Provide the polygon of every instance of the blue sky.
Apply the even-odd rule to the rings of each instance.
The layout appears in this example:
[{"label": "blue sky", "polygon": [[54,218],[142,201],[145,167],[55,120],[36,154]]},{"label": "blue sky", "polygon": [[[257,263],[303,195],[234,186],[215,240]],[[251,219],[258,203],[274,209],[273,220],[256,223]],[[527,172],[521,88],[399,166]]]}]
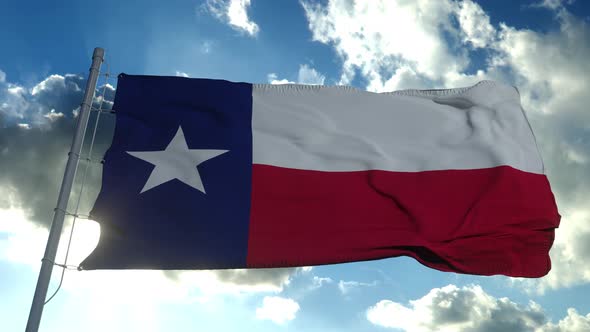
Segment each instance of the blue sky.
[{"label": "blue sky", "polygon": [[[15,331],[24,329],[71,137],[75,110],[79,105],[93,47],[106,48],[105,70],[109,68],[112,78],[101,77],[99,95],[112,100],[116,73],[174,75],[264,83],[346,84],[376,92],[413,88],[451,88],[471,85],[483,79],[493,79],[517,86],[537,138],[562,218],[551,253],[553,270],[544,278],[527,280],[499,276],[483,277],[437,272],[406,258],[306,268],[253,271],[207,271],[201,272],[121,271],[67,272],[61,292],[46,306],[40,331],[193,331],[197,330],[296,331],[590,331],[590,322],[590,194],[590,115],[588,111],[590,82],[590,2],[581,0],[471,1],[322,1],[220,0],[198,1],[60,1],[13,2],[1,5],[0,34],[0,295],[0,330]],[[93,222],[82,220],[76,226],[70,264],[78,263],[96,244],[98,229]],[[100,174],[91,168],[88,187],[81,201],[81,213],[87,212],[98,189]],[[99,157],[108,144],[113,118],[105,120],[94,155]],[[56,288],[61,272],[57,268],[49,290]],[[67,220],[64,240],[71,223]]]}]

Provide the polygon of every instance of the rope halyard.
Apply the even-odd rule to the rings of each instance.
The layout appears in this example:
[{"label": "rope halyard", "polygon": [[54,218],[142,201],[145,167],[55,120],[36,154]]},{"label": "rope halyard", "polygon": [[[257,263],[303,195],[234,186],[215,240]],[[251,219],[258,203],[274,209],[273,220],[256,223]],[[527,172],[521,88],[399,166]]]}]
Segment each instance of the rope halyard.
[{"label": "rope halyard", "polygon": [[90,111],[95,112],[106,114],[113,114],[117,113],[115,111],[111,109],[107,109],[95,108],[94,107],[90,109],[92,110]]},{"label": "rope halyard", "polygon": [[57,294],[61,288],[66,270],[76,270],[81,271],[81,266],[69,265],[67,263],[76,222],[77,219],[89,219],[89,215],[85,215],[79,214],[82,194],[84,190],[86,182],[90,164],[103,164],[105,160],[101,158],[99,162],[91,158],[96,138],[96,135],[101,114],[113,114],[116,112],[102,108],[106,98],[104,98],[109,81],[110,73],[110,68],[109,64],[106,60],[105,62],[107,69],[105,74],[101,75],[105,77],[105,82],[102,91],[102,96],[99,98],[100,102],[99,106],[96,108],[90,105],[90,111],[96,112],[96,117],[88,152],[88,157],[84,158],[77,153],[69,152],[68,155],[72,154],[80,161],[86,161],[78,194],[75,210],[73,213],[56,207],[53,211],[62,211],[65,215],[73,217],[63,264],[57,263],[44,257],[41,261],[47,261],[54,265],[62,268],[59,284],[53,293],[44,303],[44,305],[50,302]]},{"label": "rope halyard", "polygon": [[74,152],[68,152],[68,156],[73,155],[80,161],[83,161],[93,163],[102,164],[104,160],[103,159],[99,160],[92,159],[89,157],[83,157],[78,154]]}]

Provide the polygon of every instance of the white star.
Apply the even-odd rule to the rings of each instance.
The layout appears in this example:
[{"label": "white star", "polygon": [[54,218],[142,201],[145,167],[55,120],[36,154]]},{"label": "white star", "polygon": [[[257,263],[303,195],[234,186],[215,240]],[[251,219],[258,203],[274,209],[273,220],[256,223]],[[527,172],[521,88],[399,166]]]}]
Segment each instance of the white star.
[{"label": "white star", "polygon": [[198,190],[205,193],[205,189],[198,171],[197,166],[203,162],[218,156],[229,150],[201,149],[189,149],[187,144],[181,127],[179,126],[177,133],[168,145],[165,150],[159,151],[127,151],[127,153],[137,158],[141,159],[154,165],[155,167],[152,171],[146,183],[140,193],[141,193],[174,179],[177,179]]}]

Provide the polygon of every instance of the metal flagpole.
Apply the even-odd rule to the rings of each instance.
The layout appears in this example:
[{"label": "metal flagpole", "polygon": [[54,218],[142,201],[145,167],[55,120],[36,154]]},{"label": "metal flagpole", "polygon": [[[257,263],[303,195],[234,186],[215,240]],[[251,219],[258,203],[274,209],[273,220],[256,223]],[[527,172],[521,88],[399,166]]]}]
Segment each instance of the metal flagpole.
[{"label": "metal flagpole", "polygon": [[104,58],[104,49],[95,47],[92,58],[92,64],[89,71],[89,75],[83,100],[79,114],[75,132],[73,139],[66,166],[51,227],[34,295],[26,328],[26,332],[37,332],[39,327],[40,322],[55,259],[71,190],[73,184],[85,134],[101,64]]}]

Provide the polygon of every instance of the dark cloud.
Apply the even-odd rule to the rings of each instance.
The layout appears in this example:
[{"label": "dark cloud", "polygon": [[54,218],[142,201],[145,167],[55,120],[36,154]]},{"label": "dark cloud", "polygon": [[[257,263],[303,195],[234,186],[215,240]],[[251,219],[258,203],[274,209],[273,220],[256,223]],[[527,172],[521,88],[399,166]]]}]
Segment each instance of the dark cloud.
[{"label": "dark cloud", "polygon": [[[212,271],[220,282],[237,285],[254,286],[260,286],[265,289],[279,289],[289,281],[291,275],[297,271],[297,268],[273,268],[269,269],[238,269],[216,270]],[[164,275],[171,279],[178,281],[182,281],[182,275],[190,274],[194,272],[182,271],[166,270],[168,271],[163,271]]]},{"label": "dark cloud", "polygon": [[[213,273],[218,281],[229,285],[246,286],[243,290],[254,289],[262,291],[276,291],[280,289],[289,282],[291,276],[297,272],[298,268],[276,268],[274,269],[251,269],[217,270],[208,271]],[[198,280],[200,273],[205,271],[169,271],[162,271],[166,277],[179,282],[190,280]]]},{"label": "dark cloud", "polygon": [[[86,78],[79,75],[68,74],[63,76],[59,75],[52,75],[47,78],[35,86],[31,91],[30,95],[26,96],[39,107],[38,111],[55,109],[64,113],[70,112],[78,107],[82,100],[86,82]],[[31,110],[26,110],[30,112]]]},{"label": "dark cloud", "polygon": [[532,330],[536,327],[542,326],[547,322],[547,318],[544,313],[537,307],[529,305],[528,307],[520,306],[507,299],[498,299],[496,302],[496,306],[491,310],[489,318],[481,321],[479,326],[465,329],[466,332],[498,332],[521,331],[528,331]]},{"label": "dark cloud", "polygon": [[[7,83],[0,85],[0,103],[13,111],[0,113],[0,170],[0,193],[10,192],[17,202],[7,202],[6,195],[0,195],[1,205],[15,204],[28,211],[33,221],[47,227],[51,220],[63,174],[77,119],[74,115],[82,100],[85,78],[77,75],[52,75],[31,89]],[[103,115],[93,158],[99,160],[106,148],[113,131],[113,117]],[[89,170],[88,184],[82,207],[88,208],[91,194],[97,192],[100,173],[100,164],[94,164]],[[95,111],[88,126],[91,128],[96,118]],[[79,187],[82,173],[78,171],[77,185]],[[90,141],[90,129],[87,133],[86,143]],[[78,170],[83,170],[85,166],[83,161]],[[83,151],[88,152],[88,143]],[[110,107],[109,102],[102,106]],[[110,87],[109,94],[114,93]],[[74,194],[70,202],[76,198]]]},{"label": "dark cloud", "polygon": [[464,331],[482,332],[505,331],[524,331],[528,330],[533,326],[539,326],[545,323],[546,319],[544,313],[534,306],[522,307],[507,299],[494,299],[477,288],[461,288],[435,292],[435,296],[433,296],[429,308],[432,313],[432,319],[430,324],[433,328],[437,326],[444,326],[472,322],[478,322],[476,327],[469,328],[467,326]]},{"label": "dark cloud", "polygon": [[242,270],[221,270],[216,272],[219,281],[237,284],[253,284],[251,285],[263,284],[282,285],[287,281],[290,275],[294,273],[295,268],[278,268],[274,269],[264,269]]},{"label": "dark cloud", "polygon": [[432,303],[431,307],[433,315],[432,319],[433,324],[442,325],[465,322],[472,320],[473,311],[470,309],[477,305],[477,295],[473,292],[467,292],[453,291],[451,292],[438,292],[432,299]]}]

